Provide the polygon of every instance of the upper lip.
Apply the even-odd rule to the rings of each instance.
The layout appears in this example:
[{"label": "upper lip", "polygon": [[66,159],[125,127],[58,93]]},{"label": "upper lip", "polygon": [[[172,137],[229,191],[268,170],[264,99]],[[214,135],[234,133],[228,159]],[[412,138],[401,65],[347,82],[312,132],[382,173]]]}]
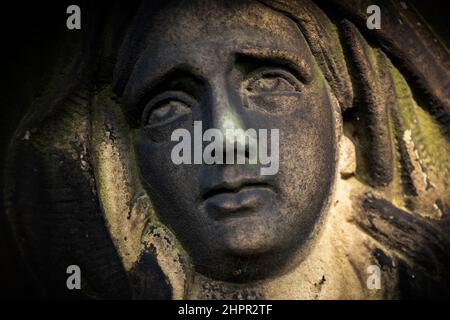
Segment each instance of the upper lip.
[{"label": "upper lip", "polygon": [[272,185],[268,183],[268,181],[259,178],[248,178],[232,181],[222,181],[207,188],[202,192],[202,199],[205,200],[216,195],[224,193],[236,193],[244,188],[253,187],[261,187],[272,188]]}]

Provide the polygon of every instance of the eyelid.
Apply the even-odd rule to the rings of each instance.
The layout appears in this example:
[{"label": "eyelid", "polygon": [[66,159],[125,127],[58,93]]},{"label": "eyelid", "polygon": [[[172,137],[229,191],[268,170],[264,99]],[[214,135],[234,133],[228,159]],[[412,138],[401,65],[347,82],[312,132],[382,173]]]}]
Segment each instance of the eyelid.
[{"label": "eyelid", "polygon": [[293,85],[297,91],[301,92],[302,85],[299,79],[293,74],[289,71],[282,68],[271,68],[263,67],[250,72],[245,78],[243,82],[244,88],[247,88],[250,84],[259,79],[263,78],[263,76],[276,76],[280,77],[284,79]]},{"label": "eyelid", "polygon": [[284,68],[290,71],[298,80],[304,84],[309,84],[313,79],[313,73],[311,69],[310,64],[305,61],[305,59],[293,52],[286,51],[282,50],[262,48],[245,48],[236,54],[238,57],[242,57],[245,59],[252,59],[263,63],[269,66]]},{"label": "eyelid", "polygon": [[145,123],[147,118],[150,114],[161,102],[173,100],[183,102],[191,109],[196,105],[197,105],[197,101],[187,93],[180,91],[167,91],[157,95],[153,98],[146,104],[142,113],[141,119],[141,123]]}]

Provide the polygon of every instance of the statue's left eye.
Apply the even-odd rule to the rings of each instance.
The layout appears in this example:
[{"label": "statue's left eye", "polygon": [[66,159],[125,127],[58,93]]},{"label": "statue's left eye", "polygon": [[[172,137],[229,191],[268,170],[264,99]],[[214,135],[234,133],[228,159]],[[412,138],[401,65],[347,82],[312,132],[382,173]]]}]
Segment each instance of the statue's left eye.
[{"label": "statue's left eye", "polygon": [[261,112],[273,114],[280,114],[292,112],[298,104],[298,100],[301,95],[302,85],[298,79],[293,74],[286,70],[282,69],[262,69],[251,73],[249,77],[243,83],[243,105],[249,109]]},{"label": "statue's left eye", "polygon": [[249,94],[280,94],[299,93],[301,89],[301,85],[297,78],[289,72],[285,70],[281,69],[263,69],[252,73],[244,83],[245,89]]},{"label": "statue's left eye", "polygon": [[149,102],[144,109],[142,118],[142,122],[145,127],[159,127],[170,123],[191,112],[192,99],[184,94],[177,92],[168,92],[158,96]]}]

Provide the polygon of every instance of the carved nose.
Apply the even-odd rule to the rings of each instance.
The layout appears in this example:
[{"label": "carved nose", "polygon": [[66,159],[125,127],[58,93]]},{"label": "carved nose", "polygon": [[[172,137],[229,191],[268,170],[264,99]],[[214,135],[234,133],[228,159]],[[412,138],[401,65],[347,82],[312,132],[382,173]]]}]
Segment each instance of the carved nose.
[{"label": "carved nose", "polygon": [[232,158],[236,162],[234,155],[240,150],[240,151],[245,153],[245,157],[248,157],[249,151],[249,142],[244,135],[245,130],[247,129],[242,118],[237,111],[240,106],[236,106],[237,102],[232,101],[225,89],[219,89],[214,92],[211,116],[212,116],[211,127],[220,130],[224,139],[223,140],[223,149],[224,163],[231,163]]}]

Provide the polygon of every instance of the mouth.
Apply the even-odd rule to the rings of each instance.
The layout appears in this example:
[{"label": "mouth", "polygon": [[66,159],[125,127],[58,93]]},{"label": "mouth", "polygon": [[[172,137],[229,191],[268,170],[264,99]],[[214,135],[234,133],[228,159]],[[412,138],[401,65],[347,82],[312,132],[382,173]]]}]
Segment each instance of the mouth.
[{"label": "mouth", "polygon": [[225,182],[219,184],[209,189],[203,193],[202,200],[204,201],[207,211],[210,212],[215,220],[222,220],[230,218],[237,218],[247,216],[258,211],[274,194],[273,186],[266,182],[260,181],[246,181],[233,184]]},{"label": "mouth", "polygon": [[229,183],[224,182],[224,183],[215,186],[203,193],[202,200],[206,200],[217,195],[224,194],[236,194],[245,189],[260,188],[265,188],[272,189],[272,187],[269,183],[261,182],[246,182],[236,185]]}]

